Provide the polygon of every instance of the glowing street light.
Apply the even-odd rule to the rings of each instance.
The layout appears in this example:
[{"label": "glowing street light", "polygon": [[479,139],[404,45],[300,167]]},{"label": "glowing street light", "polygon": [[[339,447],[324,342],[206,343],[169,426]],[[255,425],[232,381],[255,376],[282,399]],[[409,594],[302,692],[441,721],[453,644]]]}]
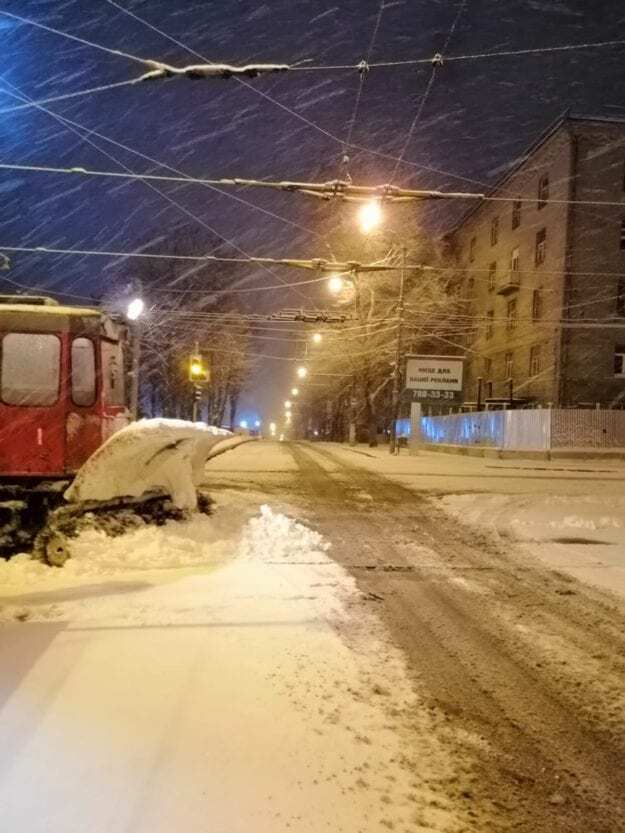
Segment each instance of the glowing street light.
[{"label": "glowing street light", "polygon": [[319,344],[322,342],[323,338],[321,333],[317,332],[312,335],[312,340],[314,344]]},{"label": "glowing street light", "polygon": [[145,309],[145,303],[141,298],[137,297],[130,301],[127,307],[126,315],[129,320],[134,321],[138,319],[143,313]]},{"label": "glowing street light", "polygon": [[284,403],[284,406],[287,411],[290,410],[292,406],[292,402],[290,400],[286,400]]},{"label": "glowing street light", "polygon": [[242,429],[246,429],[248,428],[248,424],[247,420],[243,419],[239,422],[239,427]]},{"label": "glowing street light", "polygon": [[270,434],[273,436],[277,433],[276,432],[277,427],[275,422],[270,422],[269,427]]},{"label": "glowing street light", "polygon": [[301,366],[297,368],[297,374],[298,378],[303,379],[307,377],[308,373],[308,369],[304,366]]},{"label": "glowing street light", "polygon": [[383,217],[380,202],[379,200],[372,200],[362,205],[358,212],[358,219],[362,232],[367,234],[375,229],[381,224]]},{"label": "glowing street light", "polygon": [[327,284],[329,292],[334,295],[338,295],[343,289],[345,284],[344,279],[339,275],[331,275],[328,280],[328,284]]},{"label": "glowing street light", "polygon": [[259,420],[255,420],[254,425],[256,429],[259,429],[261,426],[261,421]]},{"label": "glowing street light", "polygon": [[299,390],[297,387],[293,387],[291,390],[291,395],[295,397],[298,396],[299,392]]}]

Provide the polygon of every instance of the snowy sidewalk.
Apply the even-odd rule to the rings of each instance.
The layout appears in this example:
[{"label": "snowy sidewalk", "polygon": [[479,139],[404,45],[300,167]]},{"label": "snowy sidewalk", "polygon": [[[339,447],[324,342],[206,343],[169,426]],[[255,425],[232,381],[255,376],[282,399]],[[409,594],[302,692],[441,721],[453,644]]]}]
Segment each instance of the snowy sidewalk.
[{"label": "snowy sidewalk", "polygon": [[[112,540],[86,533],[66,573],[19,560],[0,567],[0,798],[3,830],[26,833],[122,833],[320,831],[423,830],[440,821],[450,832],[462,827],[452,813],[431,797],[426,781],[447,779],[451,768],[424,725],[420,734],[417,704],[406,677],[403,662],[346,573],[327,556],[328,545],[315,533],[267,507],[246,522],[250,506],[229,501],[217,517],[140,530]],[[418,776],[405,765],[406,752],[423,757],[425,771]]]}]

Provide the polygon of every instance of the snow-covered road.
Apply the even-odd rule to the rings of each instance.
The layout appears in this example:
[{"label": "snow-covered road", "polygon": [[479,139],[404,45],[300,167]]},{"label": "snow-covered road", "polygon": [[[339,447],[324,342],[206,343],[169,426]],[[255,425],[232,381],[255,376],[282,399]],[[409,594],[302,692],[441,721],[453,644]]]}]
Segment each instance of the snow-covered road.
[{"label": "snow-covered road", "polygon": [[589,464],[580,471],[534,471],[521,465],[494,473],[483,462],[433,455],[410,459],[319,444],[251,443],[208,463],[205,479],[216,502],[213,516],[135,530],[115,539],[92,530],[83,532],[66,567],[56,571],[20,557],[0,566],[0,803],[2,828],[17,833],[123,833],[290,831],[489,833],[614,833],[625,830],[625,777],[620,763],[625,755],[625,604],[543,562],[508,535],[512,527],[555,537],[584,522],[584,535],[608,536],[617,559],[622,549],[618,511],[624,471],[614,464],[605,475]]},{"label": "snow-covered road", "polygon": [[[454,767],[432,734],[426,711],[420,707],[406,675],[404,661],[351,578],[328,555],[330,543],[282,513],[260,506],[261,494],[248,493],[219,501],[214,515],[162,528],[148,527],[111,540],[96,532],[84,532],[64,570],[53,570],[20,558],[0,566],[0,799],[2,829],[16,833],[152,833],[176,831],[339,831],[422,830],[439,821],[452,831],[462,827],[441,785],[454,780]],[[413,769],[415,755],[424,762],[423,772]]]}]

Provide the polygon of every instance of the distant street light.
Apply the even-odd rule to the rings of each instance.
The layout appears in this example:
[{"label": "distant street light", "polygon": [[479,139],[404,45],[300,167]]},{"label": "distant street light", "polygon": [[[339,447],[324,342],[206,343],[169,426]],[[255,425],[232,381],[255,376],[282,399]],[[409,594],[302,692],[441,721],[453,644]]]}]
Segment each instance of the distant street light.
[{"label": "distant street light", "polygon": [[293,387],[291,390],[291,395],[295,397],[298,396],[299,392],[299,390],[297,387]]},{"label": "distant street light", "polygon": [[257,429],[261,427],[261,422],[260,420],[256,420],[254,424]]},{"label": "distant street light", "polygon": [[377,198],[364,204],[358,211],[358,220],[362,231],[366,234],[372,231],[380,225],[383,218],[380,202]]},{"label": "distant street light", "polygon": [[141,298],[137,297],[130,301],[127,307],[126,315],[128,319],[132,321],[136,321],[143,313],[145,309],[145,303]]},{"label": "distant street light", "polygon": [[319,344],[321,343],[323,338],[321,333],[317,332],[313,334],[312,339],[313,343],[315,344]]},{"label": "distant street light", "polygon": [[290,400],[286,400],[284,403],[284,406],[287,411],[291,409],[292,405],[291,401]]},{"label": "distant street light", "polygon": [[239,422],[239,427],[242,429],[246,429],[248,428],[248,424],[247,420],[244,419]]},{"label": "distant street light", "polygon": [[275,436],[277,427],[275,422],[270,422],[269,427],[269,431],[271,436]]},{"label": "distant street light", "polygon": [[297,374],[298,378],[302,379],[306,378],[308,374],[308,370],[305,366],[301,366],[297,368]]}]

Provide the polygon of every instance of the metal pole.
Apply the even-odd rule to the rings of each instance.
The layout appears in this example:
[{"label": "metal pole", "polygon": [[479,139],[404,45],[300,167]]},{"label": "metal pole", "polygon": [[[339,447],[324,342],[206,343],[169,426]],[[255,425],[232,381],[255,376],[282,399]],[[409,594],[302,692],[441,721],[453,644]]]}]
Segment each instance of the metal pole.
[{"label": "metal pole", "polygon": [[130,400],[130,412],[132,421],[138,420],[139,393],[139,377],[141,353],[141,328],[140,319],[138,319],[131,324],[131,377]]},{"label": "metal pole", "polygon": [[[353,373],[351,383],[348,416],[348,442],[351,447],[357,445],[356,428],[356,407],[357,403],[356,396],[356,379]],[[362,324],[360,298],[360,286],[357,272],[353,276],[355,312],[358,321]]]},{"label": "metal pole", "polygon": [[391,409],[392,415],[390,442],[389,452],[393,454],[398,452],[398,446],[396,424],[399,413],[399,400],[401,373],[402,339],[403,333],[404,311],[404,291],[406,267],[407,248],[404,244],[402,247],[402,261],[398,302],[398,322],[396,344],[395,366],[393,372],[392,403]]},{"label": "metal pole", "polygon": [[199,385],[195,384],[193,392],[192,415],[192,421],[197,423],[198,419],[198,413],[200,393],[200,389]]},{"label": "metal pole", "polygon": [[[139,404],[139,392],[141,353],[141,344],[142,328],[141,315],[130,324],[131,346],[131,365],[130,382],[131,380],[129,403],[131,420],[135,422],[138,418]],[[143,292],[143,283],[139,277],[134,280],[134,290],[141,299]]]},{"label": "metal pole", "polygon": [[477,377],[477,390],[476,405],[476,409],[478,412],[482,410],[483,405],[482,400],[482,391],[483,381],[482,377]]}]

